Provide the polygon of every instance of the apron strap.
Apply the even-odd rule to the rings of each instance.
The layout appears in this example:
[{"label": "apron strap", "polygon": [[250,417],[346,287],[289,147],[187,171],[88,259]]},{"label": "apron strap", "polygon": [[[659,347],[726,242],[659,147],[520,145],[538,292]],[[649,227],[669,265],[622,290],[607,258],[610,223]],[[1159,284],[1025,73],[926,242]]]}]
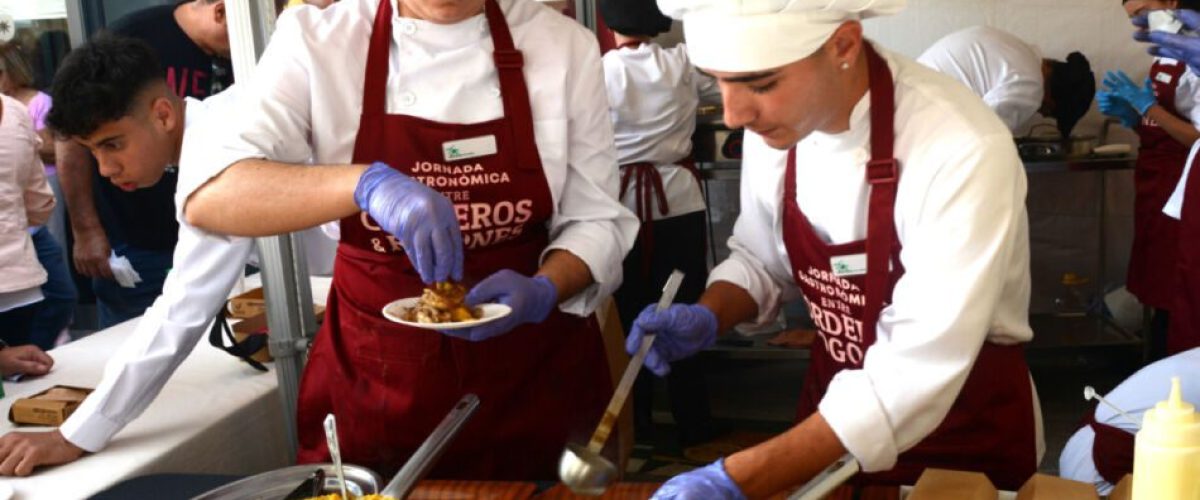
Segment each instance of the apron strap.
[{"label": "apron strap", "polygon": [[[252,333],[239,343],[234,336],[226,318],[223,307],[215,316],[209,334],[209,342],[212,346],[222,350],[246,362],[254,369],[261,372],[265,372],[269,370],[261,363],[251,357],[266,345],[269,338],[266,333]],[[223,336],[228,339],[231,345],[227,347],[223,340]]]},{"label": "apron strap", "polygon": [[536,147],[531,106],[528,91],[523,73],[524,60],[521,52],[515,48],[508,25],[496,0],[486,0],[485,11],[494,46],[494,59],[498,74],[505,116],[509,125],[510,143],[516,146],[518,168],[540,170],[542,166],[539,153]]},{"label": "apron strap", "polygon": [[863,44],[866,51],[870,84],[870,112],[871,126],[870,139],[872,159],[867,163],[866,179],[870,187],[866,249],[867,257],[867,273],[865,283],[865,300],[863,328],[875,328],[888,290],[890,273],[889,260],[896,238],[894,222],[894,210],[899,174],[899,165],[893,154],[894,138],[894,85],[890,71],[886,63],[869,44]]},{"label": "apron strap", "polygon": [[386,88],[389,64],[393,12],[391,0],[380,0],[374,21],[368,49],[364,83],[363,103],[362,114],[377,116],[386,114]]}]

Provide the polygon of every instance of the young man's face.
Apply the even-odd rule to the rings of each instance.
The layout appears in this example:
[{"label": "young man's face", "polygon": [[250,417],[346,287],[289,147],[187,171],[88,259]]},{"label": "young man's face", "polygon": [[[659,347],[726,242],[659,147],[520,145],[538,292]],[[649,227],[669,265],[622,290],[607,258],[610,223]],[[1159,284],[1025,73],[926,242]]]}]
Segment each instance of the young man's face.
[{"label": "young man's face", "polygon": [[788,149],[815,131],[826,126],[836,117],[841,100],[836,77],[837,63],[830,61],[824,50],[818,50],[814,55],[769,71],[744,73],[705,71],[717,79],[722,93],[726,125],[730,128],[744,127],[761,136],[770,147],[777,149]]},{"label": "young man's face", "polygon": [[161,179],[167,166],[176,163],[174,156],[177,149],[171,132],[182,124],[177,102],[159,95],[154,97],[140,96],[130,114],[118,120],[105,123],[89,136],[74,139],[90,150],[97,160],[100,174],[122,190],[129,191],[153,186]]}]

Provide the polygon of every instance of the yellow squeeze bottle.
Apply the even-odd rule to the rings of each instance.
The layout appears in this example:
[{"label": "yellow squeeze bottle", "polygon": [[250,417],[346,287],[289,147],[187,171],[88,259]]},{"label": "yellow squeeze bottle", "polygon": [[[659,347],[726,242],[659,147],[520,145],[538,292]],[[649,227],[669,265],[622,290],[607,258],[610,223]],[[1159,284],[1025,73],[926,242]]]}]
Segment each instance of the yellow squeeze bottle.
[{"label": "yellow squeeze bottle", "polygon": [[1200,416],[1193,405],[1182,401],[1179,378],[1174,376],[1169,398],[1144,413],[1142,429],[1136,434],[1133,482],[1133,500],[1200,500]]}]

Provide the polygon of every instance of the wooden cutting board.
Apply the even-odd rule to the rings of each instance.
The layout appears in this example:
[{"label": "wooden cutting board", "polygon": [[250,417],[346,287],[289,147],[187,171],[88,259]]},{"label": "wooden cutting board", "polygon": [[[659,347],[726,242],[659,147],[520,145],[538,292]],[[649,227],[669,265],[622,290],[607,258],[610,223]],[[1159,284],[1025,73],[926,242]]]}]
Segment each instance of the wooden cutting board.
[{"label": "wooden cutting board", "polygon": [[535,500],[584,500],[591,499],[626,500],[649,499],[662,483],[619,483],[612,486],[601,497],[590,497],[577,495],[561,484],[556,485],[535,497]]}]

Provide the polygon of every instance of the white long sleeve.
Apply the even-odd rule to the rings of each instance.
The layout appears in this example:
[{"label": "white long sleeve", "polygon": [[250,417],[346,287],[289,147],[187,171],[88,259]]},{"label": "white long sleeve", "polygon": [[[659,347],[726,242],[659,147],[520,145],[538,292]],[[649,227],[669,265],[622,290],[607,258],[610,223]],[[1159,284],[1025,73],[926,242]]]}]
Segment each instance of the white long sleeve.
[{"label": "white long sleeve", "polygon": [[[992,112],[964,88],[945,77],[900,56],[885,53],[896,80],[896,156],[902,166],[894,217],[905,272],[894,289],[892,303],[883,310],[876,326],[877,342],[868,348],[863,369],[842,371],[832,382],[818,408],[842,442],[868,472],[890,469],[899,454],[918,443],[940,423],[958,394],[985,340],[1005,345],[1027,341],[1033,336],[1027,322],[1029,291],[1028,231],[1025,210],[1025,175],[1008,131]],[[712,271],[710,282],[727,281],[746,289],[759,305],[759,322],[772,318],[781,301],[799,295],[782,237],[782,184],[787,152],[769,149],[759,137],[747,132],[742,183],[742,211],[730,241],[731,257]],[[854,108],[849,131],[834,135],[815,133],[797,145],[797,202],[819,235],[832,245],[865,239],[869,190],[864,177],[869,138],[868,95]]]},{"label": "white long sleeve", "polygon": [[[548,226],[552,240],[548,249],[565,249],[585,261],[596,283],[560,306],[565,312],[590,314],[604,297],[620,286],[622,256],[633,246],[638,220],[616,200],[617,166],[598,50],[593,36],[576,23],[530,0],[499,0],[517,48],[524,53],[524,70],[533,114],[535,139],[556,210]],[[235,162],[250,158],[267,158],[282,162],[333,165],[350,163],[359,126],[366,54],[377,0],[344,0],[324,10],[298,9],[284,13],[239,106],[245,112],[204,155],[202,168],[211,178]],[[386,100],[388,112],[448,123],[478,123],[502,117],[503,107],[487,24],[482,14],[456,24],[446,25],[395,17]]]}]

